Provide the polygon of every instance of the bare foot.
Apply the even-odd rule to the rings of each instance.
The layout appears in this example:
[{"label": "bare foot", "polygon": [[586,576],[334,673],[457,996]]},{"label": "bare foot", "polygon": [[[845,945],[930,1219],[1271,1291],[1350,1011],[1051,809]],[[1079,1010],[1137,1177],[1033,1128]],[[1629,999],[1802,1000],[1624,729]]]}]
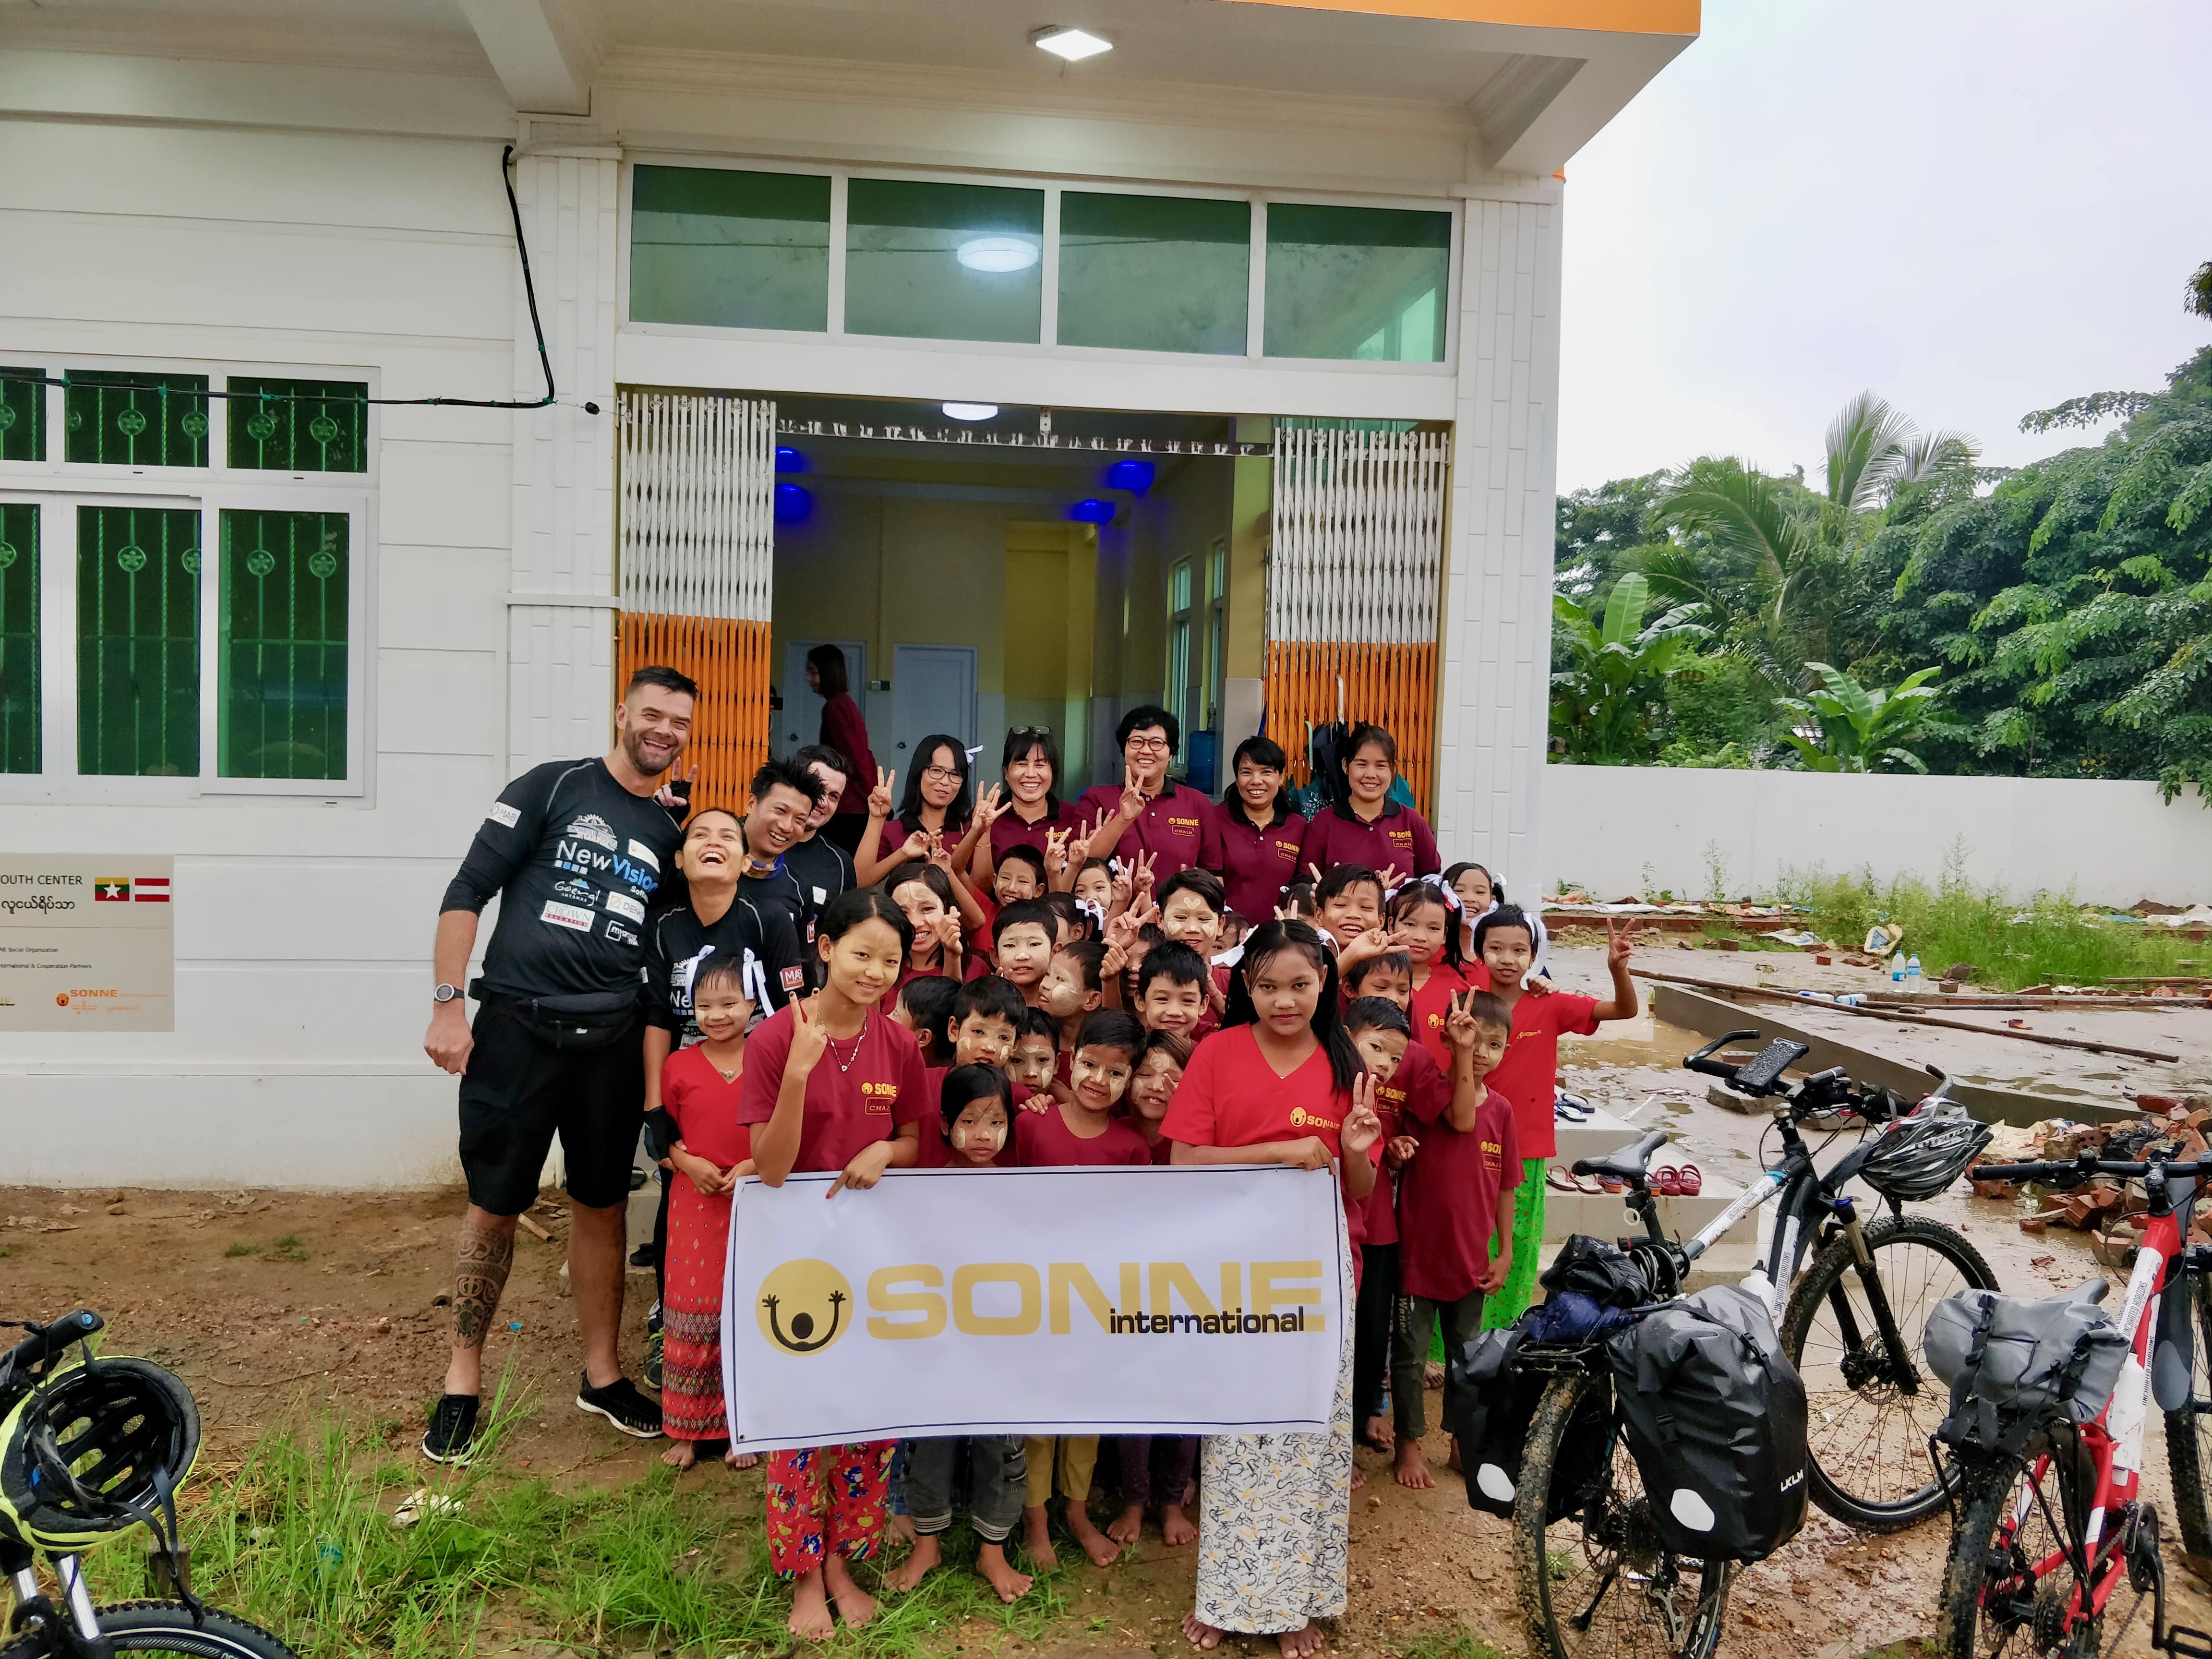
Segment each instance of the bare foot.
[{"label": "bare foot", "polygon": [[680,1472],[693,1468],[696,1459],[696,1448],[694,1443],[685,1439],[673,1438],[660,1457],[662,1462]]},{"label": "bare foot", "polygon": [[1425,1390],[1437,1390],[1443,1389],[1445,1375],[1445,1366],[1440,1362],[1431,1360],[1425,1362],[1423,1375],[1423,1385]]},{"label": "bare foot", "polygon": [[1319,1652],[1323,1644],[1322,1632],[1310,1622],[1298,1630],[1279,1634],[1278,1640],[1283,1659],[1309,1659]]},{"label": "bare foot", "polygon": [[1399,1443],[1395,1459],[1395,1476],[1398,1485],[1416,1490],[1432,1489],[1435,1483],[1418,1441],[1409,1436]]},{"label": "bare foot", "polygon": [[824,1576],[828,1594],[835,1602],[838,1615],[848,1629],[861,1627],[873,1617],[878,1610],[875,1600],[861,1589],[853,1579],[844,1559],[833,1554],[825,1561]]},{"label": "bare foot", "polygon": [[1121,1553],[1121,1547],[1099,1531],[1091,1521],[1083,1503],[1070,1498],[1066,1513],[1066,1521],[1070,1532],[1096,1565],[1102,1567],[1112,1565]]},{"label": "bare foot", "polygon": [[939,1539],[933,1534],[918,1538],[912,1553],[905,1562],[884,1574],[884,1583],[888,1589],[901,1593],[910,1592],[918,1587],[925,1575],[939,1565],[942,1558]]},{"label": "bare foot", "polygon": [[1024,1546],[1032,1561],[1041,1571],[1052,1571],[1060,1564],[1050,1540],[1048,1508],[1038,1506],[1025,1510]]},{"label": "bare foot", "polygon": [[1367,1484],[1367,1478],[1364,1472],[1355,1462],[1352,1466],[1349,1486],[1352,1491],[1358,1491]]},{"label": "bare foot", "polygon": [[907,1514],[894,1514],[890,1518],[890,1529],[893,1534],[909,1542],[916,1541],[917,1536],[911,1517]]},{"label": "bare foot", "polygon": [[1390,1419],[1382,1414],[1369,1418],[1362,1432],[1361,1440],[1371,1449],[1387,1455],[1395,1451],[1395,1441],[1394,1426]]},{"label": "bare foot", "polygon": [[1106,1529],[1107,1537],[1123,1546],[1137,1543],[1141,1534],[1143,1508],[1141,1504],[1131,1504],[1112,1521]]},{"label": "bare foot", "polygon": [[999,1594],[1003,1602],[1011,1604],[1027,1593],[1034,1584],[1032,1577],[1016,1570],[1006,1561],[1002,1544],[983,1543],[979,1549],[977,1571]]},{"label": "bare foot", "polygon": [[1182,1623],[1182,1631],[1188,1641],[1203,1653],[1219,1648],[1224,1632],[1201,1620],[1194,1613],[1184,1615]]},{"label": "bare foot", "polygon": [[732,1470],[747,1470],[759,1466],[762,1461],[758,1454],[739,1451],[733,1449],[726,1454],[725,1462]]},{"label": "bare foot", "polygon": [[1185,1546],[1195,1541],[1198,1535],[1196,1528],[1188,1517],[1182,1504],[1166,1504],[1162,1507],[1162,1529],[1164,1543],[1171,1547]]},{"label": "bare foot", "polygon": [[1449,1439],[1449,1450],[1448,1457],[1448,1467],[1452,1472],[1464,1473],[1459,1443],[1455,1436]]},{"label": "bare foot", "polygon": [[818,1569],[799,1576],[794,1581],[793,1609],[787,1622],[788,1632],[801,1640],[827,1640],[834,1632],[834,1623],[825,1598],[824,1573]]}]

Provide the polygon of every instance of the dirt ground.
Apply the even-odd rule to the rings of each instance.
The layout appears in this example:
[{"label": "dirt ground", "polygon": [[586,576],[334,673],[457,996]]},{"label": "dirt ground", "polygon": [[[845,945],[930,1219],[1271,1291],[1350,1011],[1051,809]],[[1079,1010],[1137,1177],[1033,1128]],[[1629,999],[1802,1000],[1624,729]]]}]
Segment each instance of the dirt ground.
[{"label": "dirt ground", "polygon": [[[143,1353],[178,1370],[201,1399],[214,1455],[239,1454],[274,1419],[325,1402],[381,1431],[396,1455],[410,1455],[444,1364],[455,1193],[72,1192],[0,1186],[0,1317],[49,1317],[84,1304],[108,1316],[116,1351]],[[1355,1653],[1395,1654],[1419,1638],[1463,1630],[1510,1653],[1526,1650],[1514,1606],[1505,1522],[1469,1510],[1439,1436],[1431,1437],[1437,1488],[1417,1494],[1397,1487],[1376,1454],[1357,1454],[1368,1482],[1352,1500],[1352,1605],[1335,1645]],[[1740,1577],[1722,1650],[1747,1659],[1844,1659],[1930,1632],[1947,1530],[1941,1518],[1899,1537],[1863,1539],[1815,1512],[1797,1540]],[[560,1291],[561,1248],[523,1234],[489,1360],[534,1391],[537,1407],[510,1445],[513,1462],[541,1475],[619,1484],[644,1477],[659,1447],[627,1440],[570,1407],[578,1360],[570,1307]],[[1696,1039],[1646,1019],[1563,1048],[1564,1084],[1615,1111],[1669,1127],[1707,1170],[1740,1181],[1753,1171],[1762,1122],[1705,1104],[1702,1084],[1678,1068]],[[1136,1553],[1110,1570],[1073,1569],[1070,1618],[1047,1652],[1095,1659],[1182,1651],[1175,1623],[1189,1605],[1193,1551],[1168,1551],[1150,1531]],[[2027,1294],[2075,1283],[2096,1268],[2081,1243],[2057,1234],[2027,1238],[2005,1205],[1951,1195],[1929,1209],[1967,1229],[2010,1290]],[[2168,1563],[2175,1615],[2212,1627],[2212,1605],[2178,1559]],[[760,1477],[714,1468],[686,1478],[726,1484],[733,1513],[758,1513]],[[633,1273],[623,1351],[634,1367],[641,1353],[650,1279]],[[2145,1476],[2149,1496],[2172,1512],[2156,1413]],[[1568,985],[1602,982],[1596,953],[1564,951],[1557,970]],[[2148,1654],[2148,1607],[2115,1650]],[[537,1212],[560,1232],[557,1194]]]}]

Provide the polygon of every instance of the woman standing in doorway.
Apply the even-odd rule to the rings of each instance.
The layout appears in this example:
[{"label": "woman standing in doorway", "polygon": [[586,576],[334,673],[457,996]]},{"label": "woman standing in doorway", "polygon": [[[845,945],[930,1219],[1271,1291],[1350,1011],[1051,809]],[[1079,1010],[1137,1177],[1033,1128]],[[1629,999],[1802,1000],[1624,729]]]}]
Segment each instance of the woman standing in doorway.
[{"label": "woman standing in doorway", "polygon": [[1397,775],[1398,750],[1391,733],[1377,725],[1356,726],[1344,746],[1343,795],[1335,805],[1319,813],[1306,829],[1299,861],[1325,873],[1334,864],[1359,864],[1378,872],[1395,872],[1394,887],[1409,878],[1435,874],[1442,866],[1431,827],[1417,810],[1389,799]]},{"label": "woman standing in doorway", "polygon": [[810,649],[805,659],[807,686],[823,700],[817,743],[842,755],[851,765],[837,808],[821,832],[849,852],[856,851],[866,823],[866,802],[878,779],[862,712],[849,691],[846,659],[839,647],[826,642]]},{"label": "woman standing in doorway", "polygon": [[1266,737],[1255,736],[1241,742],[1233,753],[1231,781],[1224,792],[1216,817],[1220,842],[1221,870],[1230,907],[1252,927],[1273,918],[1285,885],[1298,877],[1306,821],[1291,807],[1286,783],[1288,758],[1279,745]]},{"label": "woman standing in doorway", "polygon": [[[1175,1164],[1272,1163],[1314,1170],[1339,1167],[1348,1217],[1361,1211],[1378,1179],[1373,1155],[1381,1133],[1372,1079],[1340,1021],[1334,959],[1314,929],[1302,921],[1268,921],[1253,933],[1232,981],[1223,1028],[1197,1045],[1160,1127]],[[1210,1437],[1203,1443],[1200,1483],[1200,1516],[1195,1607],[1182,1621],[1186,1638],[1202,1652],[1219,1648],[1224,1631],[1276,1636],[1284,1659],[1309,1659],[1322,1643],[1314,1619],[1339,1617],[1346,1607],[1352,1453],[1352,1335],[1339,1319],[1340,1357],[1329,1432]],[[1350,1309],[1356,1301],[1356,1243],[1345,1247],[1338,1308]]]}]

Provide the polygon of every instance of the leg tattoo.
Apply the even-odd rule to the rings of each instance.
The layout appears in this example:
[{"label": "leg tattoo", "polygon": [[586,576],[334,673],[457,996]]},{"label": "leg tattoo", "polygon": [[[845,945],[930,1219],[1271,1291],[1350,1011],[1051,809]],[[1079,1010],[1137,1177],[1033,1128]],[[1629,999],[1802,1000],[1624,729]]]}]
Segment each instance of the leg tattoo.
[{"label": "leg tattoo", "polygon": [[514,1245],[513,1233],[481,1229],[464,1221],[457,1249],[453,1302],[455,1346],[477,1349],[483,1345],[511,1270]]}]

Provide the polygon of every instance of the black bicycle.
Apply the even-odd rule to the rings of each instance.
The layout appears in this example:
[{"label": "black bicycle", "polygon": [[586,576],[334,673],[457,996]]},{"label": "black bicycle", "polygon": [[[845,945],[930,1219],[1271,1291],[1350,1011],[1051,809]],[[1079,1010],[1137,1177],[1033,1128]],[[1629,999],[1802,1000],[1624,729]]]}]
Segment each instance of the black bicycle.
[{"label": "black bicycle", "polygon": [[[104,1659],[118,1653],[191,1655],[197,1659],[296,1659],[282,1640],[248,1622],[208,1607],[192,1595],[175,1524],[174,1494],[196,1456],[200,1437],[199,1415],[190,1392],[173,1374],[143,1360],[94,1356],[90,1340],[105,1324],[98,1314],[82,1310],[49,1325],[26,1327],[30,1334],[0,1358],[0,1571],[10,1583],[14,1605],[0,1631],[0,1659]],[[82,1556],[143,1528],[151,1534],[153,1577],[175,1597],[95,1606],[82,1573]],[[36,1570],[39,1555],[47,1556],[58,1595],[47,1595]]]},{"label": "black bicycle", "polygon": [[[1944,1491],[1929,1470],[1924,1447],[1948,1409],[1948,1395],[1924,1375],[1918,1346],[1929,1311],[1948,1296],[1969,1289],[1996,1289],[1996,1276],[1974,1246],[1954,1227],[1903,1212],[1905,1203],[1929,1199],[1952,1183],[1990,1139],[1990,1132],[1947,1097],[1948,1078],[1930,1066],[1937,1088],[1915,1106],[1884,1089],[1858,1085],[1836,1067],[1787,1085],[1783,1075],[1809,1051],[1804,1043],[1778,1039],[1741,1065],[1713,1059],[1724,1046],[1761,1036],[1750,1029],[1722,1035],[1685,1060],[1686,1068],[1722,1079],[1741,1094],[1772,1101],[1780,1156],[1747,1190],[1692,1239],[1680,1243],[1665,1233],[1644,1166],[1668,1139],[1662,1131],[1604,1158],[1577,1161],[1574,1173],[1621,1182],[1644,1235],[1620,1239],[1659,1297],[1677,1295],[1692,1266],[1752,1211],[1779,1204],[1760,1269],[1784,1350],[1802,1376],[1808,1395],[1811,1497],[1829,1515],[1862,1531],[1902,1529],[1943,1507]],[[1801,1124],[1830,1116],[1877,1128],[1821,1173],[1801,1133]],[[1862,1180],[1889,1212],[1867,1222],[1844,1188]]]}]

